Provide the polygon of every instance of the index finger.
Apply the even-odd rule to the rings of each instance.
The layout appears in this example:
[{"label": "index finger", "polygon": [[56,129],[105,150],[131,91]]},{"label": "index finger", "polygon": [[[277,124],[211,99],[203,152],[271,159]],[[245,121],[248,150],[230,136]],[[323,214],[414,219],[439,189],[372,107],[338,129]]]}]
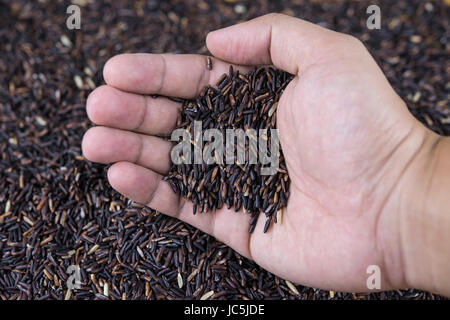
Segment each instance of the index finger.
[{"label": "index finger", "polygon": [[[211,57],[212,65],[211,71],[207,67],[207,56],[191,54],[158,54],[138,53],[136,54],[123,54],[115,56],[106,62],[103,73],[105,81],[109,85],[121,90],[141,94],[157,94],[167,96],[183,98],[193,98],[197,96],[206,85],[214,85],[221,75],[228,72],[230,64],[215,58]],[[233,66],[243,72],[247,71],[248,68],[240,66]]]}]

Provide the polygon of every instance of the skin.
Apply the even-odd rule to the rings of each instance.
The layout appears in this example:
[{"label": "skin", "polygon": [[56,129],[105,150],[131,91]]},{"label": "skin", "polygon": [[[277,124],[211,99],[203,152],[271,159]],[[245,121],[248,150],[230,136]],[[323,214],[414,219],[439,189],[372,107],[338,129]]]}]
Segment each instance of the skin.
[{"label": "skin", "polygon": [[[446,231],[450,226],[450,221],[445,190],[449,190],[449,141],[424,128],[408,111],[406,105],[394,91],[378,66],[360,41],[350,36],[328,30],[302,20],[276,14],[271,14],[247,22],[209,33],[206,42],[213,56],[213,71],[206,70],[206,57],[197,55],[124,54],[111,58],[104,67],[105,85],[92,92],[87,101],[87,116],[97,125],[86,132],[82,144],[83,153],[88,160],[103,163],[115,163],[108,169],[108,179],[112,187],[121,193],[156,210],[180,219],[210,234],[273,273],[298,284],[332,290],[367,292],[368,265],[378,265],[381,271],[381,290],[414,287],[450,295],[449,265],[450,239]],[[272,64],[296,76],[286,89],[279,103],[277,121],[281,143],[291,179],[291,195],[281,223],[271,227],[266,235],[262,231],[265,219],[262,214],[253,234],[247,234],[249,216],[224,208],[212,214],[192,215],[192,203],[177,196],[162,178],[169,170],[171,144],[158,136],[169,135],[175,126],[178,104],[164,97],[150,98],[150,94],[188,98],[195,98],[206,84],[214,84],[227,69],[230,63],[244,73],[251,65]]]}]

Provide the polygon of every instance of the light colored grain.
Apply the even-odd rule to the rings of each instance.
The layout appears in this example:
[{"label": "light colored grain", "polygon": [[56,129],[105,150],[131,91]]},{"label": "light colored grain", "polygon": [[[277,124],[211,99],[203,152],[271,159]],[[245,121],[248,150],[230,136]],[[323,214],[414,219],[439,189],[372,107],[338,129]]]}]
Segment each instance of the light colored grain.
[{"label": "light colored grain", "polygon": [[285,281],[285,282],[289,289],[297,295],[301,295],[300,294],[297,289],[290,281],[286,280]]},{"label": "light colored grain", "polygon": [[270,118],[273,115],[277,108],[278,104],[278,102],[277,102],[273,104],[269,110],[268,115]]},{"label": "light colored grain", "polygon": [[281,225],[282,223],[283,212],[283,208],[280,208],[277,212],[277,224]]},{"label": "light colored grain", "polygon": [[183,279],[181,274],[179,272],[177,276],[178,287],[181,289],[183,286]]},{"label": "light colored grain", "polygon": [[96,244],[88,251],[87,255],[91,255],[91,254],[95,253],[96,249],[97,251],[100,246],[97,244]]},{"label": "light colored grain", "polygon": [[200,299],[201,300],[208,300],[214,293],[214,291],[212,290],[208,292],[203,295]]}]

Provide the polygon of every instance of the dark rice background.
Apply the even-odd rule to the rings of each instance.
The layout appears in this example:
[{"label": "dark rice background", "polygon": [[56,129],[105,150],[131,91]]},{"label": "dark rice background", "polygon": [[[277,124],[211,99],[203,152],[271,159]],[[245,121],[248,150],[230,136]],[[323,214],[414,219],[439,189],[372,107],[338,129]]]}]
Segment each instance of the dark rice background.
[{"label": "dark rice background", "polygon": [[[281,12],[310,20],[332,29],[353,34],[362,40],[385,72],[391,83],[419,120],[438,133],[450,136],[449,79],[449,1],[264,1],[72,1],[81,7],[81,30],[68,31],[65,24],[68,1],[4,1],[0,2],[0,299],[61,299],[67,296],[67,266],[77,263],[81,268],[82,288],[71,292],[70,299],[160,299],[199,298],[209,291],[214,291],[212,298],[263,299],[441,299],[430,293],[412,290],[365,294],[336,293],[298,286],[298,295],[284,281],[260,268],[222,244],[189,226],[146,208],[142,209],[112,190],[107,183],[105,166],[90,163],[83,159],[80,148],[82,135],[90,125],[85,112],[85,103],[90,90],[103,83],[101,69],[109,57],[122,52],[140,52],[207,53],[203,42],[208,31],[270,12]],[[370,31],[365,27],[367,5],[379,3],[382,13],[382,29]]]}]

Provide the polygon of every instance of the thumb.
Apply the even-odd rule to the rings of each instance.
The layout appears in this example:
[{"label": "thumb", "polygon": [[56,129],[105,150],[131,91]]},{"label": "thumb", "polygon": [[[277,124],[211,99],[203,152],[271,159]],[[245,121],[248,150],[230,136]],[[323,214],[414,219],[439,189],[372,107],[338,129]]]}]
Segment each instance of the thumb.
[{"label": "thumb", "polygon": [[270,14],[236,25],[208,33],[206,40],[209,51],[215,56],[223,60],[237,64],[252,65],[272,64],[292,74],[298,74],[299,69],[303,69],[316,62],[324,55],[330,43],[345,35],[329,30],[303,20],[280,14]]}]

